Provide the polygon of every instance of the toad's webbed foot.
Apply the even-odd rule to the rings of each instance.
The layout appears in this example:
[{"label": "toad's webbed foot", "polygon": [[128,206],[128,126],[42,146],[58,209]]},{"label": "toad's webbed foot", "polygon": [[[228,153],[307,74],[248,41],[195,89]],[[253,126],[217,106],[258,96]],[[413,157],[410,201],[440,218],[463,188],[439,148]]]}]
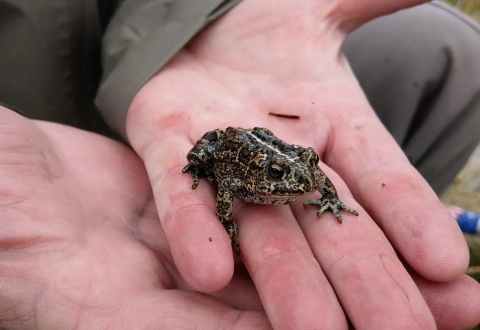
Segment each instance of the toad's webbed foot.
[{"label": "toad's webbed foot", "polygon": [[317,211],[317,217],[319,218],[326,210],[331,210],[337,219],[339,223],[342,223],[342,217],[339,210],[343,210],[356,216],[358,216],[358,212],[349,207],[342,202],[340,200],[337,195],[328,193],[324,195],[323,194],[321,199],[316,199],[303,202],[304,209],[310,205],[316,205],[321,208]]}]

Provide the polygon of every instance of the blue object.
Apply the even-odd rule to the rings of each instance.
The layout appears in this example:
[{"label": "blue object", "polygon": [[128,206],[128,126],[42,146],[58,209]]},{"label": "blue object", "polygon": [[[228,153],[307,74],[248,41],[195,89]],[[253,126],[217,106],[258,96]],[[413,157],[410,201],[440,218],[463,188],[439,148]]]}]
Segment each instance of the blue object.
[{"label": "blue object", "polygon": [[462,231],[466,233],[476,234],[480,234],[480,215],[476,213],[465,210],[460,208],[447,205],[447,207],[456,219]]}]

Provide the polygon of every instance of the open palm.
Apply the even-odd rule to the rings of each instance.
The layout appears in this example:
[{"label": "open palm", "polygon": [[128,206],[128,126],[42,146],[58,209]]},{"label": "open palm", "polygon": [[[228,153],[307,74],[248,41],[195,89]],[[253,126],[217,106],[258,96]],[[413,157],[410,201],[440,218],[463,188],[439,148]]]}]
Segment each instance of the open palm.
[{"label": "open palm", "polygon": [[[148,82],[135,97],[127,117],[127,134],[132,146],[145,163],[153,189],[159,214],[178,269],[192,288],[205,292],[218,290],[228,283],[232,275],[234,262],[226,233],[215,217],[214,189],[204,181],[194,192],[190,190],[191,178],[181,173],[187,151],[206,131],[231,126],[250,128],[255,126],[266,127],[288,143],[314,147],[324,162],[334,170],[321,166],[337,187],[341,200],[361,213],[358,219],[347,216],[342,226],[329,215],[318,221],[313,210],[303,211],[299,202],[288,207],[235,204],[233,217],[239,222],[239,238],[243,261],[254,281],[270,320],[276,328],[321,328],[327,325],[346,326],[344,311],[357,328],[430,328],[434,321],[411,276],[441,282],[459,279],[468,262],[466,245],[457,225],[424,180],[412,166],[370,108],[339,49],[347,31],[369,18],[416,2],[358,2],[350,0],[326,2],[312,0],[299,3],[287,0],[258,2],[245,0],[193,40]],[[270,112],[300,116],[299,121],[271,116]],[[398,257],[397,252],[413,270],[409,274]],[[479,290],[478,285],[473,284],[477,298]]]},{"label": "open palm", "polygon": [[0,209],[0,327],[10,329],[188,329],[197,324],[206,329],[232,328],[241,329],[270,327],[253,286],[241,269],[227,288],[210,296],[190,291],[173,264],[168,245],[157,215],[150,188],[143,165],[133,152],[124,146],[102,137],[60,125],[30,121],[4,108],[0,108],[1,125],[0,162],[1,192]]},{"label": "open palm", "polygon": [[[395,9],[399,2],[382,2],[383,9],[374,8],[377,1],[363,1],[360,8],[353,8],[357,1],[332,2],[272,0],[260,2],[246,0],[201,34],[142,88],[132,104],[127,121],[128,138],[138,155],[126,147],[108,139],[60,125],[31,121],[0,107],[0,325],[9,329],[240,329],[348,329],[348,320],[358,329],[397,329],[466,328],[479,322],[480,290],[477,283],[461,274],[468,260],[465,245],[456,225],[424,181],[411,166],[373,114],[339,51],[344,31],[369,16]],[[187,151],[205,131],[228,126],[266,126],[287,142],[314,147],[328,167],[321,165],[338,189],[341,200],[361,213],[359,217],[345,216],[341,225],[328,213],[318,220],[314,209],[303,210],[300,200],[290,207],[235,203],[233,216],[239,224],[241,258],[234,259],[227,234],[215,216],[215,187],[202,180],[196,191],[191,191],[191,177],[181,173]],[[268,112],[297,114],[299,121],[269,116]]]}]

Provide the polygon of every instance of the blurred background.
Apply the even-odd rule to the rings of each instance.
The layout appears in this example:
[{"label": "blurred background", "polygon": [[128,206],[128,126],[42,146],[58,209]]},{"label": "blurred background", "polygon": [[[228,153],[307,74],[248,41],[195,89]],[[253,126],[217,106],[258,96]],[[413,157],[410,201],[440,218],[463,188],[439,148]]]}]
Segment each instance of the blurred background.
[{"label": "blurred background", "polygon": [[480,0],[446,0],[446,2],[447,2],[463,11],[467,13],[478,21],[480,21]]},{"label": "blurred background", "polygon": [[[459,173],[450,187],[441,197],[442,201],[447,204],[455,206],[480,214],[480,145],[470,159],[462,171]],[[480,282],[480,232],[476,235],[465,234],[465,236],[470,248],[470,266],[466,273]],[[461,10],[480,22],[480,0],[444,0]],[[476,328],[474,329],[480,329],[480,326]],[[478,58],[480,61],[480,53]]]}]

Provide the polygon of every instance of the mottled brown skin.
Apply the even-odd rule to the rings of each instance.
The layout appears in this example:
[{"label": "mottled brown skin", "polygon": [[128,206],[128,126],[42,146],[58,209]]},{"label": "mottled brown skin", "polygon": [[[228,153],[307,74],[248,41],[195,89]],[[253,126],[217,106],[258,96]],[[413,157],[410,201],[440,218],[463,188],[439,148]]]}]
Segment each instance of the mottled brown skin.
[{"label": "mottled brown skin", "polygon": [[233,197],[238,197],[245,201],[261,204],[289,204],[302,195],[311,193],[318,189],[322,195],[321,199],[310,200],[303,203],[304,207],[315,204],[321,208],[316,212],[318,217],[327,210],[331,210],[341,224],[342,217],[339,211],[342,209],[354,215],[358,213],[340,201],[334,186],[318,165],[319,157],[312,148],[306,148],[296,145],[290,145],[277,138],[272,132],[265,128],[246,129],[229,127],[225,132],[219,129],[205,133],[202,137],[189,152],[187,156],[188,163],[183,169],[183,173],[190,173],[193,177],[192,189],[197,188],[199,177],[205,177],[211,182],[215,181],[219,184],[216,201],[216,215],[225,228],[231,240],[234,251],[239,252],[236,222],[232,218]]}]

